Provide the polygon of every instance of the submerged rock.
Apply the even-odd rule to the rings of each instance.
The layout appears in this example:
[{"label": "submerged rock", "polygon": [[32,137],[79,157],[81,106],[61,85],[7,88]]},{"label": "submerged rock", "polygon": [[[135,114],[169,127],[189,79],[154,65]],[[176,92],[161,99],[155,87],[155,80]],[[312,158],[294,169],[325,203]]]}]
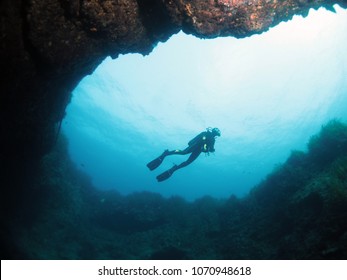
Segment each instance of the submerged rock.
[{"label": "submerged rock", "polygon": [[[2,221],[2,258],[41,259],[347,259],[347,229],[347,148],[347,139],[341,141],[341,135],[347,134],[347,125],[333,121],[322,128],[321,133],[313,137],[315,149],[311,149],[307,152],[294,152],[284,164],[279,167],[251,191],[249,195],[241,200],[232,195],[229,199],[217,200],[211,197],[204,197],[190,203],[179,197],[164,198],[157,194],[146,192],[123,196],[113,191],[102,191],[94,189],[89,179],[72,164],[67,153],[67,144],[63,137],[59,139],[57,147],[41,161],[35,176],[26,178],[26,193],[17,193],[7,205],[7,212]],[[328,148],[334,156],[328,163],[319,159],[320,150]],[[339,142],[342,146],[331,145],[326,147],[326,139]]]}]

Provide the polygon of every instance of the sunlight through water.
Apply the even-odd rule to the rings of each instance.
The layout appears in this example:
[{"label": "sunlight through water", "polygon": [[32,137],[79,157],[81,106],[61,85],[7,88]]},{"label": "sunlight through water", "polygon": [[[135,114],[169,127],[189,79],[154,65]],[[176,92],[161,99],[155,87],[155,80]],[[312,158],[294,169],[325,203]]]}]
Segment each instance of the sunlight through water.
[{"label": "sunlight through water", "polygon": [[[305,150],[308,141],[312,135],[318,133],[322,125],[334,118],[347,122],[347,11],[335,6],[336,14],[324,9],[311,10],[307,19],[297,16],[292,20],[281,24],[260,35],[255,35],[245,39],[223,38],[203,40],[180,33],[173,36],[165,43],[161,43],[146,57],[136,54],[124,55],[115,60],[108,58],[96,69],[93,75],[85,77],[74,91],[72,100],[63,123],[63,130],[69,140],[70,155],[76,165],[89,174],[97,187],[103,189],[114,189],[124,194],[140,191],[158,192],[165,196],[178,195],[190,200],[207,195],[219,198],[227,197],[233,194],[242,197],[279,164],[285,161],[293,149]],[[202,155],[190,165],[176,172],[169,180],[158,183],[154,177],[172,166],[185,160],[187,156],[174,156],[166,158],[163,164],[155,171],[148,171],[146,164],[167,149],[183,149],[192,138],[209,126],[218,127],[223,135],[216,140],[216,152],[209,156]]]}]

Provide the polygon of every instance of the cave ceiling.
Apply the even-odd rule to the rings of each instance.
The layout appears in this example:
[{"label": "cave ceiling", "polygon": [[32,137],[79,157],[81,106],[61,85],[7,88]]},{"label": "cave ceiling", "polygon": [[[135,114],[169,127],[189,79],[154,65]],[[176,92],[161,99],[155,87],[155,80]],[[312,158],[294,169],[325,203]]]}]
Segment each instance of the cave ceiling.
[{"label": "cave ceiling", "polygon": [[347,0],[182,0],[29,0],[2,0],[0,4],[1,22],[1,104],[1,113],[2,157],[10,158],[18,164],[18,159],[40,157],[52,147],[72,91],[83,77],[93,72],[106,56],[117,58],[120,54],[137,53],[148,55],[159,42],[164,42],[180,31],[202,38],[213,38],[223,36],[242,38],[263,32],[283,21],[288,21],[295,15],[306,16],[310,8],[317,9],[322,6],[334,12],[334,3],[347,9]]}]

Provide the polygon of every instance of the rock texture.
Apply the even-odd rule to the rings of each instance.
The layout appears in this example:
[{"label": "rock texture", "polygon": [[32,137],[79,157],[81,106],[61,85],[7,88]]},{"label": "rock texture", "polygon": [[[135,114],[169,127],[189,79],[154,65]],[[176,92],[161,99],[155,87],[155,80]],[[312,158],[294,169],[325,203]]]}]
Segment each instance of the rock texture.
[{"label": "rock texture", "polygon": [[233,36],[239,38],[262,32],[282,21],[290,20],[294,14],[306,16],[309,9],[323,6],[329,9],[336,3],[347,9],[347,0],[192,0],[31,0],[2,0],[0,4],[1,24],[1,43],[0,47],[1,77],[1,150],[2,163],[9,171],[22,163],[40,157],[50,150],[55,141],[71,92],[81,79],[92,72],[105,57],[110,56],[116,59],[119,54],[134,53],[149,54],[157,43],[165,41],[172,35],[182,30],[187,33],[203,38],[213,38],[219,36]]}]

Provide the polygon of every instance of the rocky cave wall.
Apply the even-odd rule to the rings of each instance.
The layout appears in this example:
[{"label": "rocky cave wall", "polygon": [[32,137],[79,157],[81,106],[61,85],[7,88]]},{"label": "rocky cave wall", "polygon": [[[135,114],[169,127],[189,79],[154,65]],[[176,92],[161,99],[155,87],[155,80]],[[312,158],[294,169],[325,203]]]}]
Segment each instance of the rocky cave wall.
[{"label": "rocky cave wall", "polygon": [[17,170],[22,163],[27,164],[29,160],[38,159],[50,149],[54,143],[73,89],[84,76],[92,73],[105,57],[117,58],[120,54],[133,53],[149,54],[158,42],[164,42],[172,35],[180,31],[203,38],[213,38],[219,36],[233,36],[239,38],[262,32],[279,23],[290,19],[295,15],[307,15],[310,8],[325,7],[333,11],[332,5],[337,4],[347,9],[347,0],[170,0],[2,0],[0,4],[1,24],[1,93],[0,97],[1,115],[1,167],[3,172]]}]

